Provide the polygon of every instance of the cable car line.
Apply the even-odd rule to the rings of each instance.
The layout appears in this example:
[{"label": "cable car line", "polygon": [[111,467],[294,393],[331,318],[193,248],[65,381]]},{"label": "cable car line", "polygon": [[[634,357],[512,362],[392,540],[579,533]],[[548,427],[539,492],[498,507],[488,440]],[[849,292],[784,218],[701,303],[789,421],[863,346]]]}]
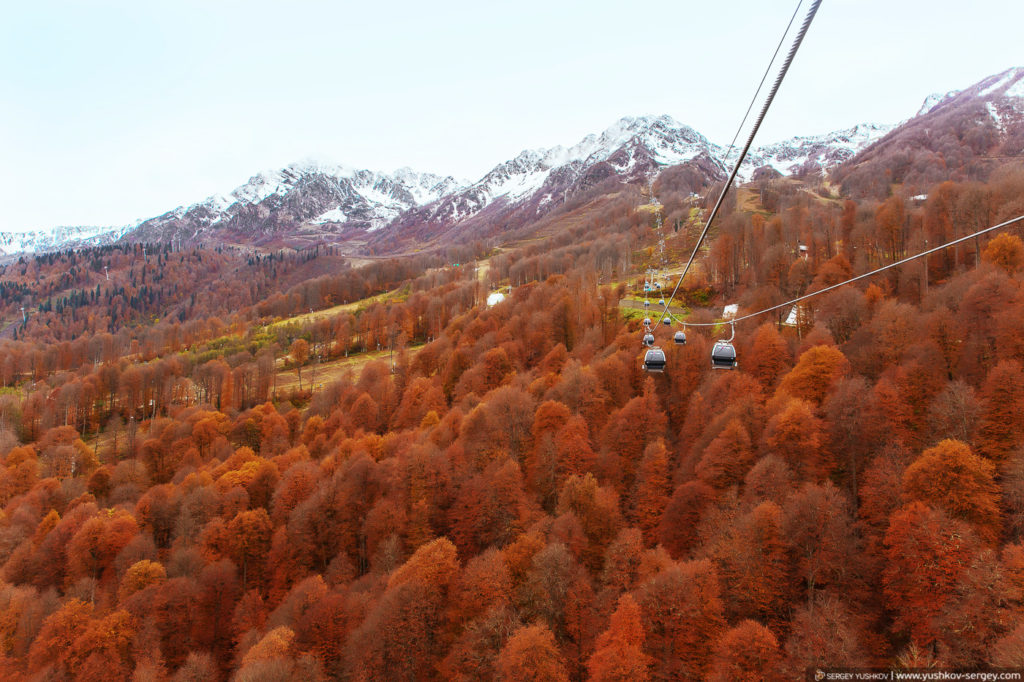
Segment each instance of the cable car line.
[{"label": "cable car line", "polygon": [[672,292],[668,301],[665,306],[666,312],[693,262],[707,234],[712,223],[723,203],[725,197],[739,171],[740,167],[769,108],[822,1],[814,0],[798,32],[772,87],[741,152],[695,245],[692,253]]},{"label": "cable car line", "polygon": [[759,95],[783,44],[802,5],[803,0],[798,0],[797,4],[784,32],[780,38],[779,42],[756,90],[750,102],[741,122],[724,155],[723,160],[727,160],[732,151],[735,147],[735,143]]},{"label": "cable car line", "polygon": [[[699,250],[708,233],[709,229],[737,175],[769,108],[773,101],[812,22],[822,0],[812,0],[811,6],[791,45],[790,49],[757,117],[745,144],[706,222],[690,256],[659,318],[666,319],[669,309]],[[654,339],[649,320],[645,320],[644,344],[648,349],[645,354],[643,363],[644,369],[650,372],[663,372],[666,362],[665,352],[653,344]],[[727,349],[732,351],[732,363],[730,367],[735,367],[735,351],[731,344],[725,343],[722,353]],[[713,366],[724,366],[724,354],[721,363],[716,358],[713,351],[712,360]],[[791,25],[792,21],[780,40],[784,39]],[[676,339],[676,343],[685,343],[685,334],[682,340]],[[797,11],[803,1],[798,0]],[[774,62],[774,54],[768,70]]]},{"label": "cable car line", "polygon": [[779,304],[723,322],[707,323],[694,323],[683,321],[683,326],[700,327],[713,327],[725,324],[735,324],[772,311],[790,306],[813,297],[833,290],[846,285],[872,276],[942,250],[949,247],[954,246],[986,233],[1001,229],[1018,222],[1024,220],[1024,215],[1022,215],[983,229],[892,263],[813,292],[805,294],[783,303]]}]

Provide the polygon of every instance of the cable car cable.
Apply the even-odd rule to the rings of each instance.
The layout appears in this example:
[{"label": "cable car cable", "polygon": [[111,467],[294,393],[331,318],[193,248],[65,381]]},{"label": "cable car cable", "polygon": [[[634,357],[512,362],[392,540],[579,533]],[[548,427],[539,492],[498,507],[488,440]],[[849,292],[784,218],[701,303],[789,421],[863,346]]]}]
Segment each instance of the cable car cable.
[{"label": "cable car cable", "polygon": [[699,237],[692,253],[674,288],[672,293],[665,307],[666,312],[693,262],[726,195],[739,171],[741,165],[752,144],[755,137],[773,100],[820,5],[822,0],[813,0],[807,15],[797,34],[763,106],[755,122],[750,134],[720,195]]},{"label": "cable car cable", "polygon": [[966,236],[913,255],[852,277],[848,280],[812,292],[786,302],[730,319],[730,321],[717,323],[683,323],[683,327],[719,327],[723,325],[734,325],[752,317],[793,305],[811,298],[867,278],[872,275],[929,255],[975,238],[994,230],[1011,225],[1024,219],[1024,215],[1020,215],[1015,218],[981,229]]},{"label": "cable car cable", "polygon": [[780,38],[779,42],[756,90],[752,98],[737,130],[729,145],[723,158],[723,161],[727,161],[729,156],[734,148],[736,140],[743,128],[769,74],[778,56],[780,50],[790,30],[802,4],[803,0],[798,0],[797,4],[784,32]]}]

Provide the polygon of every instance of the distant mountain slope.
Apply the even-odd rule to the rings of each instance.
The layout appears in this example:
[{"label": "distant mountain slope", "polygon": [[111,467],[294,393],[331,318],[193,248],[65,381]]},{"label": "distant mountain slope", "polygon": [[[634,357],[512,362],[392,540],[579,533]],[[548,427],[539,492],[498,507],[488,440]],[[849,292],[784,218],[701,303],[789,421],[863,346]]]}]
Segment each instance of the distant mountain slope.
[{"label": "distant mountain slope", "polygon": [[48,230],[37,230],[25,232],[0,232],[0,254],[11,255],[26,252],[47,252],[68,249],[105,245],[116,241],[132,228],[131,226],[114,227],[78,226],[61,226]]},{"label": "distant mountain slope", "polygon": [[371,239],[371,243],[383,244],[396,239],[424,239],[436,236],[456,226],[466,226],[466,235],[480,236],[479,224],[486,222],[498,227],[518,224],[562,203],[569,197],[607,182],[643,181],[667,166],[690,164],[698,168],[705,182],[725,177],[725,167],[721,161],[722,149],[691,128],[667,116],[624,117],[601,133],[589,135],[570,147],[525,150],[512,159],[499,164],[476,182],[424,206],[411,210]]},{"label": "distant mountain slope", "polygon": [[[686,166],[692,191],[699,191],[727,176],[738,152],[715,144],[699,133],[667,116],[624,117],[599,135],[589,135],[572,147],[528,150],[490,170],[481,180],[427,205],[413,209],[370,239],[371,247],[384,248],[393,243],[425,241],[445,235],[476,238],[521,225],[582,192],[602,187],[609,191],[618,183],[647,181],[669,166]],[[892,127],[866,124],[824,135],[797,138],[756,148],[748,156],[741,169],[741,180],[749,180],[760,168],[770,167],[783,174],[806,173],[832,168],[888,132]]]},{"label": "distant mountain slope", "polygon": [[[693,129],[667,116],[624,117],[601,133],[588,135],[572,146],[527,150],[499,164],[474,183],[404,168],[390,174],[319,162],[305,162],[258,174],[227,194],[216,194],[126,228],[70,228],[23,234],[0,234],[0,248],[6,252],[43,251],[114,241],[242,244],[272,248],[351,240],[368,241],[374,250],[392,250],[399,244],[433,239],[458,227],[469,236],[523,223],[579,193],[626,182],[646,182],[667,166],[689,166],[694,191],[725,177],[733,162],[726,151]],[[753,149],[741,172],[742,179],[749,179],[758,167],[769,166],[782,173],[802,173],[838,164],[885,131],[885,127],[866,125],[825,135],[802,137]]]},{"label": "distant mountain slope", "polygon": [[416,172],[406,167],[390,174],[312,162],[292,164],[282,170],[260,173],[227,195],[214,195],[192,206],[178,208],[142,223],[123,238],[135,242],[234,242],[258,245],[300,245],[328,240],[348,230],[374,231],[388,224],[404,211],[447,194],[461,186],[454,178]]},{"label": "distant mountain slope", "polygon": [[743,165],[747,171],[744,175],[749,178],[751,170],[768,166],[785,175],[798,175],[830,169],[853,157],[856,153],[877,141],[894,129],[895,125],[862,124],[823,135],[804,137],[796,137],[777,143],[760,146],[749,153]]},{"label": "distant mountain slope", "polygon": [[868,147],[835,170],[834,177],[840,181],[845,192],[855,197],[885,197],[892,182],[903,184],[905,192],[913,194],[924,193],[934,184],[946,180],[986,179],[993,169],[1024,154],[1024,68],[1017,67],[987,78],[963,90],[928,96],[918,115],[906,121],[875,144]]}]

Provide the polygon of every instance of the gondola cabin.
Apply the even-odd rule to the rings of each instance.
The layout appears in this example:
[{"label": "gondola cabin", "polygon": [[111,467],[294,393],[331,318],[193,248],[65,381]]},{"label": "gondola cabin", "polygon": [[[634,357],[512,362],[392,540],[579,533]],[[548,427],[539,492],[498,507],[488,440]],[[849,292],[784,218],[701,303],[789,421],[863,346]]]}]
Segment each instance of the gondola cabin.
[{"label": "gondola cabin", "polygon": [[646,333],[643,338],[643,345],[649,347],[653,347],[655,339],[652,333]]},{"label": "gondola cabin", "polygon": [[712,369],[734,369],[737,365],[737,356],[734,346],[730,343],[720,341],[715,344],[711,353]]},{"label": "gondola cabin", "polygon": [[663,350],[655,347],[646,351],[643,363],[644,370],[648,372],[662,373],[666,365],[666,357]]},{"label": "gondola cabin", "polygon": [[675,344],[680,345],[686,345],[686,336],[685,332],[680,330],[674,334],[674,340]]}]

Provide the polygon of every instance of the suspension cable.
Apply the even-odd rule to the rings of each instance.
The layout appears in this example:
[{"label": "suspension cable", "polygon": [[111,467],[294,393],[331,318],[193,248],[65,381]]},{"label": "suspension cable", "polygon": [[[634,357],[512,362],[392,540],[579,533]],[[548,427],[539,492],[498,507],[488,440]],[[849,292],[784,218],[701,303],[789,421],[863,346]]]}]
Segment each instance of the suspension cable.
[{"label": "suspension cable", "polygon": [[784,32],[780,38],[772,57],[767,66],[761,80],[735,133],[723,157],[723,161],[727,161],[729,156],[735,147],[735,143],[746,122],[748,117],[777,58],[780,50],[789,32],[802,4],[803,0],[798,0],[797,4]]},{"label": "suspension cable", "polygon": [[756,120],[749,136],[741,152],[695,245],[694,249],[667,302],[663,313],[667,312],[681,284],[688,272],[703,242],[716,215],[723,203],[725,197],[739,171],[740,167],[769,108],[822,1],[814,0],[796,36],[777,77]]},{"label": "suspension cable", "polygon": [[872,276],[966,241],[995,230],[1001,229],[1018,222],[1024,220],[1024,214],[993,226],[988,227],[962,237],[873,270],[838,283],[779,304],[723,322],[707,323],[698,323],[682,322],[683,326],[702,327],[714,327],[726,324],[735,324],[768,312],[794,305],[800,302],[846,285]]}]

